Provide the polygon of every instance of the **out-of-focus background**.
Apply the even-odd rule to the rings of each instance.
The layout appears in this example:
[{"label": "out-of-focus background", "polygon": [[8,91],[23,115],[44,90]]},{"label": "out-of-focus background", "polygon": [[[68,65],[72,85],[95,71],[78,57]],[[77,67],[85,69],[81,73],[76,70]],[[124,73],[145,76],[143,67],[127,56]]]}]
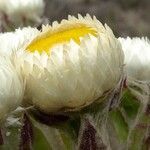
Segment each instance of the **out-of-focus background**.
[{"label": "out-of-focus background", "polygon": [[45,14],[49,19],[50,23],[55,20],[59,20],[59,21],[64,18],[67,18],[68,14],[75,15],[76,17],[78,13],[84,15],[88,12],[90,15],[94,15],[103,23],[107,23],[113,30],[116,36],[124,36],[122,37],[131,36],[146,36],[150,37],[150,0],[45,0],[46,3]]}]

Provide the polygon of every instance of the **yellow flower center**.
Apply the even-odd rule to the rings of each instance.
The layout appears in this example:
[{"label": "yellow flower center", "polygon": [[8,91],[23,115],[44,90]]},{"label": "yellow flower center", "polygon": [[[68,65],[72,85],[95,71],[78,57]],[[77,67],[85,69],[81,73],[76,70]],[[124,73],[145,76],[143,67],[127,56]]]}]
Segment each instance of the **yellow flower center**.
[{"label": "yellow flower center", "polygon": [[58,44],[60,44],[68,42],[72,39],[77,43],[80,44],[80,37],[83,37],[88,34],[91,34],[95,36],[97,35],[97,33],[95,29],[91,27],[89,27],[83,24],[79,24],[75,25],[70,25],[60,26],[59,28],[55,29],[51,29],[51,30],[44,33],[42,33],[37,37],[28,45],[26,49],[31,52],[33,52],[37,50],[40,54],[41,53],[44,51],[47,53],[49,53],[51,48]]}]

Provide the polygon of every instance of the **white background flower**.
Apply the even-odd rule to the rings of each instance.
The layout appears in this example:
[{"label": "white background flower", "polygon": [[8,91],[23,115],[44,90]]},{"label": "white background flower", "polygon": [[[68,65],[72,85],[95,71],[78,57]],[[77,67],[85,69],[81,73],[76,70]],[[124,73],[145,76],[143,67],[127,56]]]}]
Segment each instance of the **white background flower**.
[{"label": "white background flower", "polygon": [[23,85],[23,81],[21,77],[16,70],[12,64],[9,58],[7,57],[1,57],[0,55],[0,119],[4,118],[10,111],[12,111],[18,107],[22,101],[23,97],[24,86]]},{"label": "white background flower", "polygon": [[40,18],[43,13],[44,9],[44,1],[42,0],[0,0],[0,11],[1,13],[5,13],[10,21],[14,22],[16,23],[21,21],[19,20],[27,19],[35,21],[39,21]]},{"label": "white background flower", "polygon": [[120,43],[121,41],[122,46],[125,56],[125,66],[127,73],[129,76],[139,80],[145,80],[150,81],[150,43],[149,39],[145,38],[132,38],[129,37],[125,38],[119,38]]}]

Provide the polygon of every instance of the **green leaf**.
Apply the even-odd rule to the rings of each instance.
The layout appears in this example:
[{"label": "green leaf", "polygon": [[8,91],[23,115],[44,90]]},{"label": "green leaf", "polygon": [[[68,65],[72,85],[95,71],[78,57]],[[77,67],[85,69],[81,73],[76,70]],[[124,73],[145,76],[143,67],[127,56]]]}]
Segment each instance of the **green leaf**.
[{"label": "green leaf", "polygon": [[71,126],[70,126],[69,122],[65,123],[59,123],[61,124],[51,126],[43,124],[34,119],[32,115],[32,117],[30,116],[32,123],[34,127],[34,132],[33,136],[34,138],[34,142],[33,144],[34,150],[39,150],[44,147],[46,148],[43,150],[60,150],[58,149],[65,150],[74,150],[75,148],[75,143],[76,143],[74,131],[73,131]]},{"label": "green leaf", "polygon": [[121,101],[121,108],[122,106],[127,115],[130,119],[134,119],[136,116],[138,112],[139,106],[140,108],[140,103],[139,102],[133,95],[129,90],[126,90],[123,95]]},{"label": "green leaf", "polygon": [[123,116],[119,110],[120,109],[116,109],[110,112],[110,117],[113,124],[115,130],[120,141],[121,142],[125,142],[127,140],[128,134],[128,127],[127,123],[126,123],[124,118],[123,117]]},{"label": "green leaf", "polygon": [[33,135],[34,133],[33,142],[33,150],[42,150],[40,149],[47,150],[52,150],[52,149],[49,144],[47,140],[41,131],[41,130],[36,127],[33,127]]},{"label": "green leaf", "polygon": [[129,150],[147,150],[147,149],[143,147],[149,146],[149,142],[147,142],[150,135],[150,116],[148,115],[145,114],[147,113],[143,113],[140,117],[136,125],[135,126],[131,131],[131,132],[129,136],[129,142],[130,140],[128,147]]}]

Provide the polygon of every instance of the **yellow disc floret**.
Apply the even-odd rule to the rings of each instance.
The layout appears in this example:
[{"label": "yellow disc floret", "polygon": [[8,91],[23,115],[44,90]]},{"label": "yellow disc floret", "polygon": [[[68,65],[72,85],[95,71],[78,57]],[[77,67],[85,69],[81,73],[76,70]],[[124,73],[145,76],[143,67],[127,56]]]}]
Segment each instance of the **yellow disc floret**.
[{"label": "yellow disc floret", "polygon": [[95,29],[91,27],[87,26],[84,24],[76,24],[71,26],[65,25],[59,27],[59,28],[42,33],[37,37],[28,45],[26,49],[31,52],[38,51],[40,53],[42,53],[44,51],[47,53],[49,53],[51,48],[56,45],[68,42],[72,39],[77,43],[80,44],[80,38],[83,37],[88,34],[91,34],[95,36],[97,35],[97,33]]}]

